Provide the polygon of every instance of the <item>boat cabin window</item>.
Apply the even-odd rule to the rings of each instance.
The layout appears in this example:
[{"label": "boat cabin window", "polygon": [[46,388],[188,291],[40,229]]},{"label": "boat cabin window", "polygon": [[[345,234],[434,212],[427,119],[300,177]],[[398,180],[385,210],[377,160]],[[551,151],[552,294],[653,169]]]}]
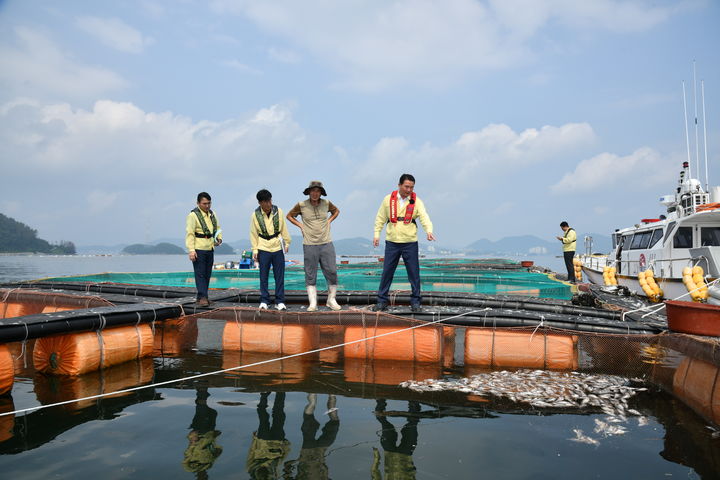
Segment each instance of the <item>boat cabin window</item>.
[{"label": "boat cabin window", "polygon": [[642,232],[636,233],[633,237],[632,242],[629,249],[642,249],[647,248],[647,246],[651,237],[652,233],[651,231]]},{"label": "boat cabin window", "polygon": [[679,227],[674,237],[673,242],[673,248],[692,248],[693,244],[693,240],[692,227]]},{"label": "boat cabin window", "polygon": [[652,248],[663,236],[663,230],[661,229],[654,229],[652,233],[652,237],[649,243],[649,247]]},{"label": "boat cabin window", "polygon": [[701,246],[720,246],[720,227],[701,227]]},{"label": "boat cabin window", "polygon": [[670,222],[667,227],[663,241],[663,243],[666,243],[668,239],[674,228],[676,222]]},{"label": "boat cabin window", "polygon": [[629,249],[633,235],[629,234],[630,235],[623,235],[620,244],[623,249]]}]

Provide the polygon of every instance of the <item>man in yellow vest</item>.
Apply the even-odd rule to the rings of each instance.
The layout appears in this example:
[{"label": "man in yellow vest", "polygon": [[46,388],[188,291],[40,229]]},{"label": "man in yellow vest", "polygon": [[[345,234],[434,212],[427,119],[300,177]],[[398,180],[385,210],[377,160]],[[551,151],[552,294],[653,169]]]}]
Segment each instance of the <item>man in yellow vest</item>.
[{"label": "man in yellow vest", "polygon": [[411,286],[411,308],[413,312],[421,311],[420,277],[419,272],[419,256],[417,234],[417,219],[421,223],[427,235],[427,241],[434,241],[433,226],[422,201],[414,192],[415,178],[410,174],[401,174],[397,190],[386,196],[383,200],[376,215],[373,245],[377,247],[380,241],[380,233],[387,223],[383,271],[377,296],[376,312],[386,310],[389,302],[389,291],[400,257],[403,259]]},{"label": "man in yellow vest", "polygon": [[[381,443],[384,453],[384,480],[414,480],[416,476],[416,469],[412,457],[418,442],[418,434],[417,427],[422,413],[420,404],[416,401],[409,401],[408,412],[405,425],[401,428],[401,438],[398,444],[398,434],[393,424],[386,419],[385,409],[387,402],[383,399],[377,399],[375,414],[381,426]],[[380,470],[380,453],[377,448],[373,446],[373,461],[371,469],[371,480],[383,480],[383,476]]]},{"label": "man in yellow vest", "polygon": [[211,208],[211,196],[206,192],[202,192],[197,195],[197,207],[190,212],[186,219],[186,235],[185,242],[189,257],[193,265],[197,294],[197,306],[209,306],[208,292],[214,259],[214,247],[222,244],[222,235],[218,220]]},{"label": "man in yellow vest", "polygon": [[555,237],[563,243],[563,254],[568,276],[568,281],[571,283],[575,283],[575,278],[573,261],[576,249],[576,240],[577,238],[576,233],[565,220],[559,224],[565,235],[561,237],[559,236]]},{"label": "man in yellow vest", "polygon": [[250,238],[254,261],[258,262],[259,268],[261,298],[260,309],[267,309],[270,302],[270,296],[268,288],[269,271],[272,265],[275,283],[275,297],[277,310],[286,310],[284,282],[285,259],[284,254],[288,252],[291,239],[286,225],[285,216],[280,208],[272,204],[272,195],[268,190],[262,189],[255,195],[260,206],[251,214],[250,223]]}]

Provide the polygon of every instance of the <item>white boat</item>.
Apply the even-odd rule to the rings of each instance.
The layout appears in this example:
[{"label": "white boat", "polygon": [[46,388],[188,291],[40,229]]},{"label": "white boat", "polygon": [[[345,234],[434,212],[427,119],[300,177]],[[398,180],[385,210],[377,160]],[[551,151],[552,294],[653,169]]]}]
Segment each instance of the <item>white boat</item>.
[{"label": "white boat", "polygon": [[688,289],[683,281],[683,270],[687,267],[701,266],[707,283],[716,280],[720,275],[720,187],[707,188],[710,192],[704,191],[700,181],[690,177],[689,163],[684,161],[678,186],[674,195],[667,195],[660,198],[660,203],[667,207],[667,214],[657,218],[644,219],[633,226],[612,232],[612,250],[608,256],[588,253],[580,256],[583,265],[582,270],[591,283],[604,285],[603,271],[605,267],[615,267],[615,277],[618,284],[639,295],[645,296],[637,275],[649,269],[653,271],[655,281],[662,290],[665,299],[676,299],[682,297],[687,300]]}]

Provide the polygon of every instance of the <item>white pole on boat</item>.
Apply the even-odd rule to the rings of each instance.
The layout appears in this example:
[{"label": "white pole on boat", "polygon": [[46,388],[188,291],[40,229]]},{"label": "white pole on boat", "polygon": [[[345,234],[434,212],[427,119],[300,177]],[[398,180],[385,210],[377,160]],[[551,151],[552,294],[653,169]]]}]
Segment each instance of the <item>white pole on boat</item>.
[{"label": "white pole on boat", "polygon": [[706,117],[705,108],[704,85],[704,80],[701,80],[701,87],[702,109],[703,119],[704,141],[704,148],[705,170],[706,177],[705,190],[707,192],[709,192],[709,182],[708,163],[707,140]]},{"label": "white pole on boat", "polygon": [[688,121],[687,116],[686,93],[685,82],[682,80],[683,96],[684,115],[685,121],[686,144],[687,150],[687,154],[689,173],[690,177],[692,176],[691,167],[691,159],[689,139]]},{"label": "white pole on boat", "polygon": [[701,174],[699,158],[699,148],[698,125],[698,109],[697,92],[696,69],[696,63],[697,62],[693,61],[693,84],[694,106],[694,116],[695,134],[696,156],[696,166],[697,170],[698,180],[700,180]]}]

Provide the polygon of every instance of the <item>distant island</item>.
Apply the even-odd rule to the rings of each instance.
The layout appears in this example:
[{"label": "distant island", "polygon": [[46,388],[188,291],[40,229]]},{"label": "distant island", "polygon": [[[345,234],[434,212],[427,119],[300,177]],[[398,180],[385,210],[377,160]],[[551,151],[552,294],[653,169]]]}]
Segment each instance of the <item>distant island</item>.
[{"label": "distant island", "polygon": [[3,240],[0,243],[0,253],[41,253],[61,255],[71,255],[76,253],[76,248],[72,241],[64,241],[54,244],[37,237],[37,231],[22,223],[12,218],[0,213],[0,238]]},{"label": "distant island", "polygon": [[[495,256],[516,256],[561,255],[561,244],[556,240],[547,240],[531,235],[506,236],[496,241],[481,239],[465,245],[445,245],[434,242],[426,242],[421,236],[419,246],[420,252],[425,255]],[[382,255],[384,251],[384,243],[373,249],[372,239],[360,237],[333,240],[337,255]],[[180,238],[160,238],[153,241],[152,245],[146,244],[132,253],[138,254],[151,253],[162,253],[175,254],[184,253],[184,240]],[[585,251],[584,236],[593,237],[592,252],[606,253],[611,250],[611,238],[607,235],[579,232],[577,251]],[[214,250],[217,255],[228,255],[239,254],[244,250],[250,250],[250,239],[229,239]],[[126,253],[127,243],[117,245],[78,245],[78,251],[83,254],[109,254]],[[303,238],[293,234],[289,255],[303,255]],[[175,251],[161,252],[148,251],[149,248],[166,243],[176,247]]]},{"label": "distant island", "polygon": [[[182,248],[174,244],[167,242],[162,242],[155,245],[141,244],[135,244],[129,245],[123,248],[120,253],[123,254],[142,255],[146,254],[163,255],[173,255],[178,254],[183,255],[187,252]],[[215,248],[215,254],[234,254],[234,249],[228,245],[222,244]]]}]

